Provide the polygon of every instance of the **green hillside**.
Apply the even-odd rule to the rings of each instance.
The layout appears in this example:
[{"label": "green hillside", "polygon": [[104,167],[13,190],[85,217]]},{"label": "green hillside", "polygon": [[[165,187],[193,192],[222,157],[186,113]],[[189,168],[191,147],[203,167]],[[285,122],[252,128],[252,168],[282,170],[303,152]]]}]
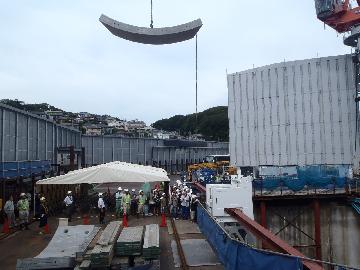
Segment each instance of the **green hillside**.
[{"label": "green hillside", "polygon": [[229,140],[229,131],[228,114],[228,110],[227,106],[218,106],[206,110],[202,112],[198,113],[198,127],[196,131],[196,119],[195,114],[185,115],[176,115],[170,118],[166,119],[159,120],[152,124],[154,128],[163,130],[168,131],[178,131],[182,135],[187,135],[196,133],[200,133],[204,136],[206,140],[227,141]]}]

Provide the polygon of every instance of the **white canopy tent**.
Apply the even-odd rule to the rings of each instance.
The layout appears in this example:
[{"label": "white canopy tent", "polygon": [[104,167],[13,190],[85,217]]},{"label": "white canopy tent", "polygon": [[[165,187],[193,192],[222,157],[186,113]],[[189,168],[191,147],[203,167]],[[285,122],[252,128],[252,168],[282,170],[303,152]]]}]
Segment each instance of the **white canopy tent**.
[{"label": "white canopy tent", "polygon": [[117,161],[72,171],[66,174],[50,178],[37,181],[36,185],[53,185],[90,184],[117,183],[124,183],[135,182],[139,183],[150,182],[165,182],[170,181],[166,171],[160,168],[127,163]]}]

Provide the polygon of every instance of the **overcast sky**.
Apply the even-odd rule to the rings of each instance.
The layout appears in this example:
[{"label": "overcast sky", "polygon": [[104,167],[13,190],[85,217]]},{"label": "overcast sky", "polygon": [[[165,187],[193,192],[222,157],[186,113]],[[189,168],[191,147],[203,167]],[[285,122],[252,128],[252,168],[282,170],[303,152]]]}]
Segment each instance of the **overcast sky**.
[{"label": "overcast sky", "polygon": [[[128,119],[140,119],[149,124],[157,120],[179,114],[186,114],[195,112],[195,39],[171,45],[157,46],[138,44],[113,36],[98,20],[102,13],[117,20],[134,25],[147,27],[150,22],[150,0],[118,0],[114,1],[70,0],[23,1],[11,0],[0,0],[0,98],[15,98],[31,103],[46,102],[63,109],[74,112],[86,111],[101,114],[108,114]],[[154,0],[154,27],[178,25],[200,17],[204,23],[198,34],[199,64],[199,111],[215,106],[227,104],[226,70],[230,73],[277,62],[350,53],[349,47],[344,46],[340,35],[316,19],[314,1],[276,0],[272,1],[216,0]]]}]

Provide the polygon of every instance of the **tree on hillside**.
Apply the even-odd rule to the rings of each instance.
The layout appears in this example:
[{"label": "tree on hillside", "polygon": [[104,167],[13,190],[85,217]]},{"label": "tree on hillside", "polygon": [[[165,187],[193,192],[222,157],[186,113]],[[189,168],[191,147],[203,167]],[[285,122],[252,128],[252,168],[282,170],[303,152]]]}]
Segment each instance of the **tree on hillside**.
[{"label": "tree on hillside", "polygon": [[198,122],[196,126],[196,114],[182,115],[176,115],[167,119],[163,119],[155,122],[151,125],[155,128],[167,131],[180,131],[180,134],[184,136],[191,134],[198,133],[202,134],[207,140],[211,140],[228,141],[229,134],[228,117],[228,111],[227,106],[218,106],[206,110],[202,112],[198,113]]}]

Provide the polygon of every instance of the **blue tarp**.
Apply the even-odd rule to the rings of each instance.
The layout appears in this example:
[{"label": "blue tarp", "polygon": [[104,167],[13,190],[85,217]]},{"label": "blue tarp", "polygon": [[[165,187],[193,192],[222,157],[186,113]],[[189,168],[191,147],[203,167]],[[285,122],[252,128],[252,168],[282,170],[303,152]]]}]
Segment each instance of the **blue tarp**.
[{"label": "blue tarp", "polygon": [[347,184],[352,185],[352,180],[347,177],[347,173],[349,172],[350,165],[313,165],[311,166],[298,166],[296,169],[298,174],[289,176],[290,175],[266,175],[261,178],[263,179],[255,179],[253,185],[254,189],[258,190],[262,189],[271,191],[281,187],[282,188],[286,188],[295,191],[299,191],[307,187],[310,188],[320,188],[325,189],[344,188]]},{"label": "blue tarp", "polygon": [[260,251],[234,240],[228,237],[221,227],[215,222],[211,218],[207,212],[202,206],[198,206],[197,217],[197,221],[200,229],[210,244],[213,248],[222,264],[224,265],[226,270],[234,270],[238,269],[245,270],[266,270],[270,269],[285,270],[299,270],[303,269],[302,262],[297,258],[293,258]]},{"label": "blue tarp", "polygon": [[0,178],[8,179],[20,177],[30,177],[33,175],[39,175],[44,173],[48,173],[52,170],[51,166],[51,162],[48,160],[37,161],[39,160],[35,161],[25,161],[15,162],[17,161],[11,162],[4,162],[0,163]]}]

